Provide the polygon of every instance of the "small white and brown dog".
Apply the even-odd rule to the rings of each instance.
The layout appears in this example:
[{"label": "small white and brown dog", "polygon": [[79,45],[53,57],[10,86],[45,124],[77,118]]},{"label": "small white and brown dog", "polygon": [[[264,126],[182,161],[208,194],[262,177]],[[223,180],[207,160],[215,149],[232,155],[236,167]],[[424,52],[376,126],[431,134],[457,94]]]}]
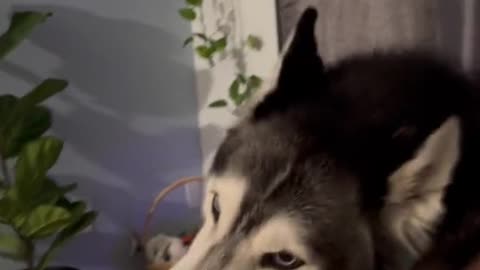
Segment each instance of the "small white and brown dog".
[{"label": "small white and brown dog", "polygon": [[149,270],[168,270],[182,258],[186,253],[188,248],[180,237],[176,237],[160,234],[152,238],[146,243],[145,250],[145,254],[147,261],[149,265]]}]

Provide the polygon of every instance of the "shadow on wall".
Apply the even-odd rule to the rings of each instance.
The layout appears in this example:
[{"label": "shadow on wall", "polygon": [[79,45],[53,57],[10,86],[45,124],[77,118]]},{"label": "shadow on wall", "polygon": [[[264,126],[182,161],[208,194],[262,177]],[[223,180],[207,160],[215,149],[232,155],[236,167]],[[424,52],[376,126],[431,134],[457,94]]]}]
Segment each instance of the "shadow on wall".
[{"label": "shadow on wall", "polygon": [[[135,113],[145,113],[158,115],[166,117],[191,115],[197,107],[191,104],[194,98],[193,87],[193,72],[191,68],[183,66],[177,58],[181,49],[182,41],[161,29],[129,20],[118,20],[101,17],[81,10],[58,6],[35,6],[21,7],[15,6],[16,11],[28,9],[54,11],[54,16],[43,26],[38,28],[32,35],[31,40],[35,45],[46,50],[62,59],[64,65],[59,68],[57,74],[65,76],[76,86],[103,106],[122,114]],[[161,99],[166,93],[168,98]]]},{"label": "shadow on wall", "polygon": [[[60,260],[87,269],[98,267],[109,267],[113,269],[131,269],[137,267],[131,264],[127,254],[129,246],[126,230],[140,227],[152,198],[163,187],[173,179],[192,174],[200,174],[201,160],[196,118],[197,108],[192,67],[181,63],[182,41],[161,29],[128,20],[108,19],[83,11],[60,6],[30,6],[15,6],[15,10],[35,9],[53,11],[54,15],[46,24],[35,31],[30,40],[32,44],[60,58],[62,65],[50,74],[70,80],[70,90],[59,96],[60,101],[68,105],[70,111],[64,115],[55,113],[53,132],[65,140],[75,155],[64,155],[59,165],[77,172],[77,160],[86,160],[111,176],[111,180],[103,179],[91,172],[56,175],[60,182],[79,182],[79,194],[89,199],[103,217],[126,231],[94,231],[81,235],[64,250]],[[162,214],[157,218],[173,222],[191,222],[198,219],[182,203],[170,203],[162,206]],[[27,70],[10,63],[2,66],[2,70],[17,78],[34,84],[41,80]],[[175,226],[160,224],[174,231]],[[124,182],[112,185],[112,180]],[[162,16],[160,8],[158,16]]]}]

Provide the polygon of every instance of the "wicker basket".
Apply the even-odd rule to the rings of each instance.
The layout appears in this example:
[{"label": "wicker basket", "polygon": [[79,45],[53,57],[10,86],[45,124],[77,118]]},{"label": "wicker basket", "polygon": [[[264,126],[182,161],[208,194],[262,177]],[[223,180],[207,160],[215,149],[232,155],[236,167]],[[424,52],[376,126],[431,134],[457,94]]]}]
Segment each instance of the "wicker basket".
[{"label": "wicker basket", "polygon": [[[142,234],[138,237],[138,241],[141,249],[144,249],[148,240],[150,239],[151,235],[151,225],[154,214],[161,202],[173,191],[188,184],[196,182],[202,182],[204,178],[197,176],[182,178],[175,181],[163,189],[157,194],[152,203],[147,213],[143,228]],[[148,261],[146,268],[148,270],[165,270],[170,268],[170,265],[148,265]]]}]

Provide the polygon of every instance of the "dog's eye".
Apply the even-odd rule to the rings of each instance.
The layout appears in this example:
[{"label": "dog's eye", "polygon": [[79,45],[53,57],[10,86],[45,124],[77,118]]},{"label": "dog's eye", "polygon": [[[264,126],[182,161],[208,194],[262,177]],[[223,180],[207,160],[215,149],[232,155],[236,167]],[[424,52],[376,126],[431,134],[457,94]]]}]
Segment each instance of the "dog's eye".
[{"label": "dog's eye", "polygon": [[268,253],[264,254],[261,259],[260,263],[262,267],[266,268],[270,268],[282,270],[292,270],[302,266],[306,263],[291,253],[287,251],[279,251],[281,252]]},{"label": "dog's eye", "polygon": [[215,223],[219,221],[218,220],[220,215],[220,207],[218,199],[218,194],[215,193],[212,200],[211,210]]}]

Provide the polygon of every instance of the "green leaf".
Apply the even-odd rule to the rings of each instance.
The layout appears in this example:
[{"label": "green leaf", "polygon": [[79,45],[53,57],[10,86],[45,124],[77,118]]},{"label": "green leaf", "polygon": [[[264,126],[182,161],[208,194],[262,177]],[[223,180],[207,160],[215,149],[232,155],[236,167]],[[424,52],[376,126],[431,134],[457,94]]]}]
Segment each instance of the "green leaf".
[{"label": "green leaf", "polygon": [[205,34],[201,33],[193,33],[192,36],[188,37],[183,43],[183,47],[185,47],[194,41],[195,38],[198,38],[205,42],[211,42],[211,41]]},{"label": "green leaf", "polygon": [[56,202],[56,206],[64,208],[70,211],[71,205],[72,207],[72,202],[64,196],[61,196]]},{"label": "green leaf", "polygon": [[13,199],[12,193],[12,189],[9,189],[4,195],[2,199],[0,199],[0,223],[11,224],[13,220],[18,214],[20,210],[17,202],[14,197]]},{"label": "green leaf", "polygon": [[55,205],[60,206],[56,204],[66,193],[72,190],[76,186],[72,185],[62,187],[58,186],[52,179],[47,178],[43,180],[43,185],[40,191],[35,194],[28,197],[23,196],[21,201],[19,203],[22,212],[29,212],[33,210],[36,206],[41,205]]},{"label": "green leaf", "polygon": [[[47,79],[24,96],[18,99],[12,96],[3,97],[3,107],[7,107],[11,110],[0,116],[0,120],[4,120],[0,125],[1,130],[0,145],[0,150],[5,158],[9,158],[18,154],[23,145],[39,137],[47,131],[51,125],[51,116],[50,112],[47,108],[37,105],[57,93],[64,90],[67,85],[67,81],[56,79]],[[0,108],[0,113],[4,110]]]},{"label": "green leaf", "polygon": [[194,38],[195,37],[191,36],[186,39],[185,40],[183,43],[183,47],[185,47],[189,45],[189,44],[193,42]]},{"label": "green leaf", "polygon": [[227,106],[227,101],[222,99],[221,100],[217,100],[209,104],[208,107],[213,108],[218,108]]},{"label": "green leaf", "polygon": [[79,201],[75,201],[77,202],[72,203],[68,209],[70,211],[72,218],[79,218],[83,215],[87,208],[87,206],[85,202]]},{"label": "green leaf", "polygon": [[40,260],[36,269],[37,270],[43,270],[48,264],[53,257],[54,253],[63,245],[69,240],[89,226],[94,222],[97,216],[97,213],[92,211],[93,212],[88,212],[84,214],[74,223],[62,230],[57,236],[49,248],[44,254]]},{"label": "green leaf", "polygon": [[203,58],[209,58],[210,56],[208,55],[209,49],[209,47],[204,45],[200,45],[202,46],[197,46],[196,49],[195,49],[198,55]]},{"label": "green leaf", "polygon": [[224,50],[226,50],[225,49],[227,45],[227,39],[228,38],[225,37],[221,38],[212,42],[212,46],[216,52],[220,52]]},{"label": "green leaf", "polygon": [[38,193],[42,188],[45,181],[47,171],[55,164],[61,152],[63,145],[62,141],[53,137],[43,137],[27,144],[22,150],[17,160],[15,169],[16,173],[16,178],[15,187],[19,193],[19,197],[27,200]]},{"label": "green leaf", "polygon": [[239,99],[239,104],[241,104],[250,98],[255,91],[260,87],[262,83],[262,79],[257,76],[253,75],[249,77],[246,83],[246,89],[241,95]]},{"label": "green leaf", "polygon": [[38,104],[44,101],[54,95],[64,90],[68,86],[68,82],[64,80],[58,79],[50,78],[45,80],[37,86],[31,91],[25,95],[20,99],[20,105],[26,108],[28,108]]},{"label": "green leaf", "polygon": [[215,52],[215,48],[214,47],[204,46],[206,45],[196,46],[196,51],[199,56],[206,59],[210,59],[214,53]]},{"label": "green leaf", "polygon": [[52,235],[58,232],[63,229],[70,224],[71,218],[71,214],[65,209],[60,207],[45,205],[40,205],[31,212],[26,219],[20,228],[18,228],[22,236],[26,238],[41,239]]},{"label": "green leaf", "polygon": [[85,202],[81,201],[71,202],[67,199],[64,197],[60,199],[59,199],[57,203],[57,206],[61,207],[69,211],[70,215],[71,215],[70,224],[74,224],[80,220],[83,216],[87,210],[87,206]]},{"label": "green leaf", "polygon": [[6,130],[6,126],[9,119],[12,115],[14,109],[18,102],[18,97],[8,94],[0,96],[0,154],[4,159],[8,159],[7,150],[7,145],[6,138],[4,138],[9,136],[8,132],[12,130]]},{"label": "green leaf", "polygon": [[50,112],[47,108],[40,106],[36,106],[25,112],[22,117],[17,117],[14,122],[10,122],[8,126],[4,127],[3,131],[0,138],[0,145],[5,158],[15,157],[26,144],[38,138],[46,132],[51,127],[52,121],[52,117]]},{"label": "green leaf", "polygon": [[0,232],[0,257],[6,257],[10,259],[20,261],[25,259],[27,249],[25,244],[19,237],[12,233]]},{"label": "green leaf", "polygon": [[4,195],[7,191],[7,184],[6,184],[4,179],[0,178],[0,199],[4,197]]},{"label": "green leaf", "polygon": [[[243,74],[239,74],[235,80],[232,83],[229,89],[229,96],[237,107],[240,105],[246,100],[251,97],[252,94],[261,86],[262,80],[258,76],[252,75],[247,80]],[[247,86],[242,91],[241,86],[243,85]]]},{"label": "green leaf", "polygon": [[63,91],[68,85],[67,81],[58,79],[54,79],[50,78],[45,80],[33,89],[28,93],[20,98],[18,100],[12,111],[12,116],[8,120],[9,123],[14,123],[20,119],[25,118],[25,114],[30,111],[37,105],[52,96],[59,92]]},{"label": "green leaf", "polygon": [[18,210],[18,211],[12,219],[11,218],[10,224],[14,226],[13,227],[17,229],[22,227],[25,223],[27,219],[27,214],[19,209]]},{"label": "green leaf", "polygon": [[74,183],[72,184],[71,184],[64,186],[59,187],[59,191],[63,194],[69,193],[78,188],[78,184]]},{"label": "green leaf", "polygon": [[186,0],[186,2],[190,5],[198,7],[202,5],[203,1],[204,0]]},{"label": "green leaf", "polygon": [[87,209],[87,206],[85,202],[80,201],[76,201],[76,202],[71,203],[69,207],[68,208],[69,213],[70,211],[71,217],[70,224],[74,224],[78,222],[84,215]]},{"label": "green leaf", "polygon": [[254,50],[259,51],[263,47],[263,43],[261,39],[258,37],[253,35],[249,35],[247,38],[247,46]]},{"label": "green leaf", "polygon": [[73,216],[77,214],[78,208],[84,208],[83,211],[87,210],[86,209],[86,205],[84,202],[80,201],[71,202],[69,199],[64,196],[62,196],[57,200],[56,205],[57,206],[67,209],[72,215]]},{"label": "green leaf", "polygon": [[52,13],[45,13],[26,11],[28,12],[17,12],[12,16],[10,25],[8,29],[0,38],[0,60],[2,59],[22,42],[33,30],[37,25],[44,22]]},{"label": "green leaf", "polygon": [[245,76],[246,75],[240,74],[237,75],[237,81],[238,79],[241,84],[246,84],[247,82],[247,80]]},{"label": "green leaf", "polygon": [[191,8],[183,8],[179,10],[179,13],[181,17],[188,21],[192,21],[196,19],[197,15],[195,11]]},{"label": "green leaf", "polygon": [[11,115],[12,112],[18,101],[18,97],[9,94],[0,96],[0,131],[5,124],[7,120]]},{"label": "green leaf", "polygon": [[241,101],[240,84],[241,83],[239,79],[237,77],[231,84],[229,88],[229,95],[232,100],[236,106],[240,105]]},{"label": "green leaf", "polygon": [[247,88],[252,88],[250,89],[255,90],[259,88],[261,88],[260,87],[262,83],[263,82],[261,78],[255,75],[251,75],[253,76],[250,76],[247,82]]},{"label": "green leaf", "polygon": [[51,177],[47,177],[44,187],[44,190],[56,190],[60,196],[58,199],[58,200],[63,196],[68,193],[69,193],[78,188],[78,184],[76,183],[74,183],[63,186],[58,185],[55,180],[54,181]]},{"label": "green leaf", "polygon": [[36,193],[26,197],[20,197],[17,186],[14,186],[6,191],[5,196],[0,199],[0,222],[12,224],[14,227],[18,228],[23,225],[31,211],[32,211],[39,205],[54,205],[62,198],[64,194],[74,188],[74,185],[70,185],[63,187],[58,186],[55,182],[47,178],[42,181],[43,185]]}]

